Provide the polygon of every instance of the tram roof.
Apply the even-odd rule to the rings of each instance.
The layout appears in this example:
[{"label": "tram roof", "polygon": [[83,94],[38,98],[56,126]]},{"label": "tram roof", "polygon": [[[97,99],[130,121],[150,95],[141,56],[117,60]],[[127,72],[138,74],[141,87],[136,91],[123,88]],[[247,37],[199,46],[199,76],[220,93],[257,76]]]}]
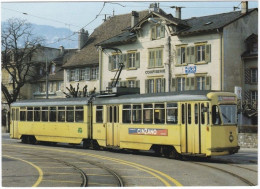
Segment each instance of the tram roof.
[{"label": "tram roof", "polygon": [[128,104],[149,103],[160,103],[170,101],[193,101],[208,100],[207,95],[210,91],[183,91],[181,92],[174,92],[146,94],[123,95],[122,96],[105,98],[96,98],[95,102],[93,103],[97,105],[108,104]]},{"label": "tram roof", "polygon": [[42,106],[65,106],[82,105],[87,105],[88,103],[88,99],[90,98],[57,98],[53,99],[37,99],[27,100],[19,101],[12,103],[11,107],[19,107]]},{"label": "tram roof", "polygon": [[[110,104],[128,104],[149,103],[160,103],[170,101],[174,102],[181,101],[201,101],[208,100],[207,94],[210,92],[218,92],[216,91],[183,91],[179,92],[174,92],[146,94],[136,94],[107,97],[97,96],[93,102],[93,104],[97,105]],[[67,98],[45,99],[41,99],[25,100],[12,103],[12,107],[41,106],[64,106],[83,105],[87,105],[90,98],[91,97],[86,97],[84,98]]]}]

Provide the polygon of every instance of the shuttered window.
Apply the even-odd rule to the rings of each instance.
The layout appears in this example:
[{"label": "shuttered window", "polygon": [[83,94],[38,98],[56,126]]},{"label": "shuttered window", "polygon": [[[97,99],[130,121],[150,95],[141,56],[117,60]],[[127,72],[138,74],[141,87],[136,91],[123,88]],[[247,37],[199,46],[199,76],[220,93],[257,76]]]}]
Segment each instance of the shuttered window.
[{"label": "shuttered window", "polygon": [[184,47],[176,46],[176,54],[175,59],[176,65],[187,64],[202,63],[206,63],[211,62],[211,45],[209,44],[202,44],[200,45]]},{"label": "shuttered window", "polygon": [[165,26],[158,25],[160,26],[152,26],[151,29],[151,40],[153,40],[163,38],[165,37]]},{"label": "shuttered window", "polygon": [[164,66],[163,65],[163,49],[151,49],[150,51],[149,49],[149,53],[148,66],[149,68],[160,67]]},{"label": "shuttered window", "polygon": [[165,92],[165,78],[156,78],[152,79],[149,79],[145,81],[146,94],[147,93],[158,93]]}]

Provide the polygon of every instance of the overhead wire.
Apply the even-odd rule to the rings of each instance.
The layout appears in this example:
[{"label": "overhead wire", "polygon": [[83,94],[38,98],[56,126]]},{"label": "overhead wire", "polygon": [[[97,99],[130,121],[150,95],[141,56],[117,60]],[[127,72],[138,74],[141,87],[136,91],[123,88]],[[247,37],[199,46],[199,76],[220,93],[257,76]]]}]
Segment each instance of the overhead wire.
[{"label": "overhead wire", "polygon": [[79,32],[81,32],[79,31],[83,29],[93,22],[99,17],[105,6],[106,2],[104,2],[103,6],[99,12],[93,20],[92,20],[84,26],[80,28],[82,29],[78,30],[78,32],[72,32],[74,33],[64,38],[59,38],[57,41],[50,43],[45,44],[47,45],[55,44],[56,43],[67,39]]},{"label": "overhead wire", "polygon": [[49,20],[54,22],[61,23],[66,25],[70,25],[78,28],[82,28],[81,27],[73,24],[67,23],[57,20],[44,17],[38,16],[25,12],[19,11],[12,9],[4,7],[1,8],[11,11],[20,13],[25,15],[34,17],[46,20]]}]

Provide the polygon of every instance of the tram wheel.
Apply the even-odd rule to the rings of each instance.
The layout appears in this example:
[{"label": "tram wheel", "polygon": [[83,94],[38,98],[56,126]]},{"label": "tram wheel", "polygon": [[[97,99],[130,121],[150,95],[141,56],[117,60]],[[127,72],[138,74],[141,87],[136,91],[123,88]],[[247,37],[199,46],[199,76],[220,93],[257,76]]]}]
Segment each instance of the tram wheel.
[{"label": "tram wheel", "polygon": [[28,142],[31,144],[36,144],[37,141],[35,137],[33,136],[28,136]]},{"label": "tram wheel", "polygon": [[27,136],[22,136],[21,139],[22,143],[25,143],[26,145],[27,141]]}]

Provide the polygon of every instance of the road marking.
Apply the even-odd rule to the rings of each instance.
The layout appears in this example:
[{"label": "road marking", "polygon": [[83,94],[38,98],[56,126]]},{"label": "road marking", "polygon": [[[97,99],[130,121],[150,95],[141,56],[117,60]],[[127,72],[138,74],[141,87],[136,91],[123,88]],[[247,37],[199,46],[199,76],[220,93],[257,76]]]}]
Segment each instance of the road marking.
[{"label": "road marking", "polygon": [[88,185],[97,185],[101,186],[99,185],[106,186],[118,186],[113,184],[108,184],[94,183],[88,183]]},{"label": "road marking", "polygon": [[28,161],[18,158],[6,155],[2,155],[5,157],[18,160],[21,161],[22,161],[29,164],[35,168],[36,168],[39,174],[39,176],[37,180],[32,187],[37,187],[40,183],[41,182],[43,177],[43,173],[41,169],[41,168],[34,164]]},{"label": "road marking", "polygon": [[62,183],[60,182],[69,183],[75,183],[82,184],[82,182],[72,181],[58,180],[49,180],[45,179],[47,180],[43,179],[45,180],[41,180],[43,181],[47,182],[45,181],[50,182],[57,182]]},{"label": "road marking", "polygon": [[75,173],[64,173],[50,172],[45,172],[45,176],[48,175],[46,176],[51,175],[60,175],[58,174],[63,175],[75,175]]},{"label": "road marking", "polygon": [[143,165],[127,161],[109,157],[98,155],[82,152],[77,152],[64,150],[55,148],[56,149],[52,149],[43,147],[23,146],[10,144],[2,144],[5,145],[9,145],[21,148],[26,148],[37,149],[53,151],[65,153],[71,153],[79,155],[86,155],[88,156],[97,158],[111,161],[120,163],[126,165],[130,166],[148,173],[152,175],[157,178],[167,186],[172,186],[166,180],[161,177],[162,176],[166,178],[170,181],[177,186],[183,186],[182,184],[175,179],[164,173],[160,171],[144,166]]},{"label": "road marking", "polygon": [[42,167],[40,168],[44,168],[53,169],[51,168],[56,169],[56,168],[59,169],[73,169],[73,167]]}]

